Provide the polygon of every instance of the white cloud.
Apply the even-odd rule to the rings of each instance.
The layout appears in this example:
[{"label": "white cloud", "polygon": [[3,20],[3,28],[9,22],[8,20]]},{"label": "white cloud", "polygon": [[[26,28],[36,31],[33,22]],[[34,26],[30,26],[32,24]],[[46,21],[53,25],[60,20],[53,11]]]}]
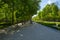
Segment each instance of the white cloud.
[{"label": "white cloud", "polygon": [[48,4],[54,3],[55,2],[59,0],[48,0]]},{"label": "white cloud", "polygon": [[49,4],[51,4],[51,0],[49,0],[48,3]]}]

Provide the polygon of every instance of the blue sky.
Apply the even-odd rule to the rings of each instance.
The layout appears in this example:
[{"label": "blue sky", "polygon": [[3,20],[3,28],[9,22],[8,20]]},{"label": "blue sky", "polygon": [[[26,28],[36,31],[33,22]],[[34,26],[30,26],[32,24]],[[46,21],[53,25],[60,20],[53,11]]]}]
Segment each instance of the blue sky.
[{"label": "blue sky", "polygon": [[57,6],[60,7],[60,0],[41,0],[40,7],[42,10],[46,5],[47,4],[56,3]]},{"label": "blue sky", "polygon": [[[40,11],[41,10],[48,4],[55,3],[60,9],[60,0],[41,0],[40,6]],[[32,17],[32,18],[36,16],[37,16],[37,14]],[[39,10],[37,11],[38,13],[39,11]]]}]

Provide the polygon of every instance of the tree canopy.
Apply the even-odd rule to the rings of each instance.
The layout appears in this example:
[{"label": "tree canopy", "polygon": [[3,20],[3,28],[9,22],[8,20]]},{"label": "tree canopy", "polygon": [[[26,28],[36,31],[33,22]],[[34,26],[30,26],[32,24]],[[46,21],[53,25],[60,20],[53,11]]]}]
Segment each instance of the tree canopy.
[{"label": "tree canopy", "polygon": [[38,15],[41,20],[50,21],[56,21],[60,20],[59,17],[58,17],[60,12],[59,11],[60,9],[58,9],[58,6],[53,3],[51,4],[47,4],[43,9],[43,10],[38,13]]},{"label": "tree canopy", "polygon": [[37,11],[39,8],[39,4],[41,0],[0,0],[0,20],[4,20],[0,22],[3,22],[4,24],[4,22],[8,24],[8,23],[13,24],[17,23],[17,21],[20,22],[27,21],[31,19],[33,15],[37,13]]}]

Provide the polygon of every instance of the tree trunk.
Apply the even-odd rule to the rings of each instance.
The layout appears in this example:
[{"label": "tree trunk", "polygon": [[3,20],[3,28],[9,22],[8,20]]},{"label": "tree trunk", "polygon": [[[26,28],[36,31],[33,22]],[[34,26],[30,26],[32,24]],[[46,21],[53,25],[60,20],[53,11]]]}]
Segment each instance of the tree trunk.
[{"label": "tree trunk", "polygon": [[12,24],[14,24],[14,2],[12,0],[13,5],[12,3]]},{"label": "tree trunk", "polygon": [[33,23],[31,19],[30,20],[30,24],[32,24]]}]

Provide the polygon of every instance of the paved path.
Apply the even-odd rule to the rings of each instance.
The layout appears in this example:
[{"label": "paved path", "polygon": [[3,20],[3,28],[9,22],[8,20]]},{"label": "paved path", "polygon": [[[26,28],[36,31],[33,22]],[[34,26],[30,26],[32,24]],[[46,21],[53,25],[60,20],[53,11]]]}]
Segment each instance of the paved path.
[{"label": "paved path", "polygon": [[0,34],[0,40],[60,40],[60,31],[47,27],[40,24],[35,23],[31,25],[30,26],[19,29],[18,31],[12,34]]}]

